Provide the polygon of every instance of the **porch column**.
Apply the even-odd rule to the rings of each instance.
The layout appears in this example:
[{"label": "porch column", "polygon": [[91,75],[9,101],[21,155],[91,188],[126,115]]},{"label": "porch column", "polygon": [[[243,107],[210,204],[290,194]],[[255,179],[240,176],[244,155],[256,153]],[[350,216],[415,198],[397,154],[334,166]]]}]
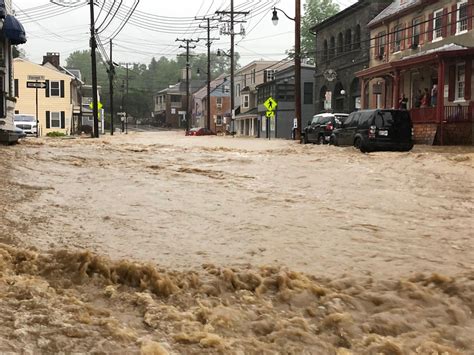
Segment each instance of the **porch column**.
[{"label": "porch column", "polygon": [[437,121],[440,125],[440,144],[443,145],[444,143],[444,129],[443,125],[444,117],[444,97],[445,75],[445,63],[442,58],[440,58],[438,68],[438,85],[437,104],[436,113],[437,117]]},{"label": "porch column", "polygon": [[400,70],[398,69],[396,69],[394,78],[393,91],[393,98],[392,107],[396,109],[400,108],[398,104],[400,96],[399,90],[400,84]]},{"label": "porch column", "polygon": [[366,80],[363,78],[362,78],[361,83],[361,109],[366,109],[366,96],[365,96]]}]

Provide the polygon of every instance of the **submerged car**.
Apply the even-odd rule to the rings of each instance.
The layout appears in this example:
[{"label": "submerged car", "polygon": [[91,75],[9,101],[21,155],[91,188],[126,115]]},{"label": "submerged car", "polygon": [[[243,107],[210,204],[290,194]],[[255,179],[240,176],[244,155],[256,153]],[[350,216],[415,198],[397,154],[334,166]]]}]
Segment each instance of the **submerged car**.
[{"label": "submerged car", "polygon": [[36,135],[37,133],[37,122],[36,117],[32,115],[20,114],[15,114],[14,117],[14,126],[22,130],[28,135]]},{"label": "submerged car", "polygon": [[200,127],[202,128],[193,128],[187,131],[186,131],[185,135],[188,136],[199,136],[210,135],[214,135],[216,134],[209,129],[205,128]]},{"label": "submerged car", "polygon": [[302,141],[304,144],[311,143],[324,144],[329,143],[331,135],[334,129],[340,127],[342,123],[350,115],[342,113],[322,113],[314,116],[311,121],[308,121],[308,125],[303,129],[302,134]]},{"label": "submerged car", "polygon": [[340,128],[335,129],[332,134],[329,143],[340,146],[354,146],[363,152],[367,152],[379,150],[391,150],[408,151],[413,148],[413,127],[409,112],[405,110],[379,109],[372,110],[363,110],[351,113]]}]

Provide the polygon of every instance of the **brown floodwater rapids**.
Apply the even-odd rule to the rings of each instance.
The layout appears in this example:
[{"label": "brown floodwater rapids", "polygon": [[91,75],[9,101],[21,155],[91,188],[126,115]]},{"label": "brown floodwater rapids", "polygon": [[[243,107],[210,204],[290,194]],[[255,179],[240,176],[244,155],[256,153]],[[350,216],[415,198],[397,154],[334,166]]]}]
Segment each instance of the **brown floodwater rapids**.
[{"label": "brown floodwater rapids", "polygon": [[474,354],[474,231],[474,147],[416,147],[410,152],[383,152],[363,154],[352,148],[297,144],[291,141],[222,137],[185,137],[183,133],[159,131],[107,136],[97,139],[27,139],[15,146],[0,148],[0,354],[78,352],[148,354]]}]

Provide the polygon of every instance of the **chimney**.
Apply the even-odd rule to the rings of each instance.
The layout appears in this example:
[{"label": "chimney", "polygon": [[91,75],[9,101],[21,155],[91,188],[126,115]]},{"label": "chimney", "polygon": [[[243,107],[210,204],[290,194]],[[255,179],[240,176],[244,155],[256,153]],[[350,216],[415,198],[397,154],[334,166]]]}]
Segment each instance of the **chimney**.
[{"label": "chimney", "polygon": [[[182,81],[185,82],[186,78],[186,68],[183,68],[182,71]],[[192,71],[190,67],[189,69],[189,78],[190,82],[192,78]]]},{"label": "chimney", "polygon": [[43,57],[43,65],[49,62],[51,64],[55,67],[59,69],[60,67],[60,53],[50,52],[49,52],[44,56]]}]

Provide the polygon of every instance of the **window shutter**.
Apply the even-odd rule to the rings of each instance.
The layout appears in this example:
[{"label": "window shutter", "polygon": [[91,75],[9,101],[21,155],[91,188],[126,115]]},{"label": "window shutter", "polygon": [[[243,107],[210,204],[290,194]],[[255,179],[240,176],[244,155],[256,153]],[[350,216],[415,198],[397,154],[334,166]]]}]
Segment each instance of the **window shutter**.
[{"label": "window shutter", "polygon": [[425,20],[423,15],[420,19],[420,24],[419,29],[420,27],[419,44],[420,46],[424,44],[426,35],[425,30],[429,27],[425,25]]},{"label": "window shutter", "polygon": [[14,79],[14,97],[19,97],[19,79]]},{"label": "window shutter", "polygon": [[414,26],[413,19],[410,25],[409,23],[408,29],[407,42],[407,47],[410,48],[411,48],[412,42],[413,30],[414,32],[413,24]]},{"label": "window shutter", "polygon": [[49,97],[50,96],[49,93],[49,86],[50,82],[49,80],[45,80],[46,85],[45,86],[45,97]]},{"label": "window shutter", "polygon": [[455,35],[456,34],[457,22],[457,4],[453,4],[451,10],[451,35]]},{"label": "window shutter", "polygon": [[395,44],[395,28],[392,28],[390,35],[390,52],[392,53],[394,52]]},{"label": "window shutter", "polygon": [[64,80],[61,80],[60,83],[60,97],[63,98],[65,97],[65,93],[64,91],[65,87],[65,83]]},{"label": "window shutter", "polygon": [[405,48],[405,38],[406,28],[405,30],[406,25],[404,24],[403,24],[401,29],[400,39],[401,37],[400,46],[400,50],[402,50],[402,52]]},{"label": "window shutter", "polygon": [[469,0],[468,5],[467,14],[468,12],[468,30],[472,30],[473,29],[473,25],[474,7],[474,0]]},{"label": "window shutter", "polygon": [[448,100],[450,102],[454,101],[455,97],[456,76],[456,66],[454,65],[450,65],[449,67],[449,71],[448,76],[449,74],[448,83],[449,83]]},{"label": "window shutter", "polygon": [[379,46],[380,38],[378,34],[375,38],[375,41],[374,56],[377,60],[379,56],[380,55],[379,50]]},{"label": "window shutter", "polygon": [[427,41],[430,42],[433,40],[433,20],[434,18],[433,13],[430,13],[428,17],[428,22],[427,37]]},{"label": "window shutter", "polygon": [[448,19],[448,8],[444,8],[443,10],[442,21],[442,37],[445,38],[447,37]]},{"label": "window shutter", "polygon": [[465,100],[471,100],[471,90],[472,70],[472,59],[468,59],[467,61],[466,59],[465,72]]},{"label": "window shutter", "polygon": [[390,43],[389,39],[390,37],[388,32],[385,36],[385,50],[384,52],[386,57],[388,58],[389,50],[389,43]]},{"label": "window shutter", "polygon": [[46,111],[46,127],[48,130],[51,126],[50,121],[50,111]]},{"label": "window shutter", "polygon": [[65,112],[63,111],[61,111],[61,128],[64,129],[65,129]]}]

